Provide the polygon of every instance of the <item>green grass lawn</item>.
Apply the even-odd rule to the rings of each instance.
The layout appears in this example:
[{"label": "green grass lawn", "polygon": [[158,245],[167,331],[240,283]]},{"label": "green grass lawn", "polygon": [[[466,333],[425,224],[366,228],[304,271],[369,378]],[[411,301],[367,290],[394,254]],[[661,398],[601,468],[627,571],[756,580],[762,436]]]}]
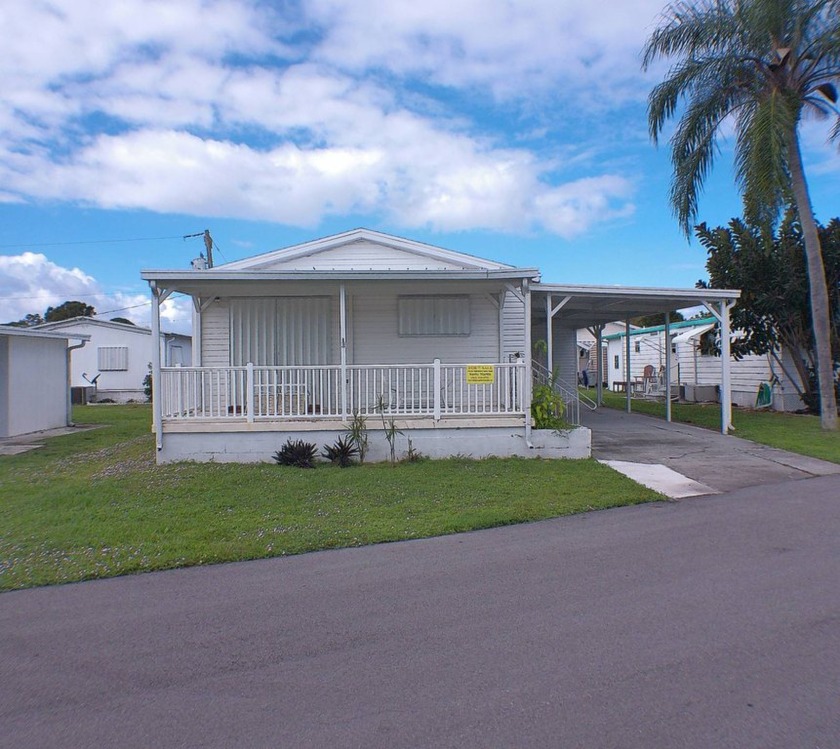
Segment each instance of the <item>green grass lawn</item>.
[{"label": "green grass lawn", "polygon": [[266,557],[453,533],[655,500],[662,497],[594,461],[561,461],[510,459],[422,461],[395,465],[377,464],[340,469],[325,464],[314,470],[285,468],[270,464],[237,465],[185,463],[155,466],[148,405],[81,407],[74,412],[77,423],[99,423],[103,428],[50,439],[43,448],[19,456],[0,456],[0,591],[183,566]]},{"label": "green grass lawn", "polygon": [[[734,435],[760,443],[797,453],[840,463],[840,434],[821,431],[819,416],[733,408]],[[692,404],[672,403],[672,420],[720,431],[721,423],[720,406],[716,404]],[[664,418],[665,406],[663,402],[640,399],[631,399],[632,411]],[[625,394],[604,391],[604,405],[614,408],[625,409]],[[594,399],[594,388],[584,392]]]}]

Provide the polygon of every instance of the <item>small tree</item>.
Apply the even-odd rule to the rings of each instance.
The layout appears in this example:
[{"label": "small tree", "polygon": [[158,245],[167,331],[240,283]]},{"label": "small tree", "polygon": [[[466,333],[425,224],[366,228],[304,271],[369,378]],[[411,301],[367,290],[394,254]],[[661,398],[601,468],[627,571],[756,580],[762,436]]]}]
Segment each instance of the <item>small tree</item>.
[{"label": "small tree", "polygon": [[47,322],[55,322],[76,317],[93,317],[96,313],[94,307],[83,302],[79,301],[67,301],[56,307],[48,307],[45,314],[44,319]]}]

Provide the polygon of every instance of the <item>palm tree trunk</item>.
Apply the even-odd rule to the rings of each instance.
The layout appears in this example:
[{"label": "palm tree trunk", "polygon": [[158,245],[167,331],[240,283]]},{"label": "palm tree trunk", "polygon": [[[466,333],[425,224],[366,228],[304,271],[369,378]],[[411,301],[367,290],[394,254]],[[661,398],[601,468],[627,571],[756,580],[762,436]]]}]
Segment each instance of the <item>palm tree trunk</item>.
[{"label": "palm tree trunk", "polygon": [[818,389],[820,398],[821,425],[824,430],[836,431],[838,427],[833,361],[831,349],[831,336],[829,302],[822,252],[804,173],[797,129],[795,127],[790,135],[789,159],[792,187],[802,230],[808,271],[810,304],[816,357]]}]

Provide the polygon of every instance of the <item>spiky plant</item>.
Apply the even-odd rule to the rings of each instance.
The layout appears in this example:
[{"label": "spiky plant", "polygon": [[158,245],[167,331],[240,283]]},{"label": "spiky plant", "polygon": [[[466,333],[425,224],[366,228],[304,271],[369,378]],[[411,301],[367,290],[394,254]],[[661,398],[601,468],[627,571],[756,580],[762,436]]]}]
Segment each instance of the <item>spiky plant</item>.
[{"label": "spiky plant", "polygon": [[360,453],[352,438],[345,441],[343,437],[339,437],[333,445],[325,445],[323,449],[322,455],[334,464],[344,468],[351,466],[354,462],[354,458]]},{"label": "spiky plant", "polygon": [[317,457],[317,445],[311,443],[307,443],[302,440],[295,440],[287,439],[286,443],[282,446],[280,450],[273,455],[273,459],[280,465],[297,467],[302,468],[314,468]]}]

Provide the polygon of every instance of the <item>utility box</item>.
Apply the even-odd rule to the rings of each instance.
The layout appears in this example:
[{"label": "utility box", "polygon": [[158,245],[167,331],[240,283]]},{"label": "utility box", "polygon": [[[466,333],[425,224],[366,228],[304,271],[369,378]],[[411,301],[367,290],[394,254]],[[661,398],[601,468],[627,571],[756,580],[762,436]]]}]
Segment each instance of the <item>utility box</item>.
[{"label": "utility box", "polygon": [[687,383],[682,386],[684,390],[684,399],[688,402],[717,402],[718,398],[719,386],[712,384],[693,384]]},{"label": "utility box", "polygon": [[74,405],[87,405],[94,390],[94,387],[82,386],[71,387],[71,403]]}]

